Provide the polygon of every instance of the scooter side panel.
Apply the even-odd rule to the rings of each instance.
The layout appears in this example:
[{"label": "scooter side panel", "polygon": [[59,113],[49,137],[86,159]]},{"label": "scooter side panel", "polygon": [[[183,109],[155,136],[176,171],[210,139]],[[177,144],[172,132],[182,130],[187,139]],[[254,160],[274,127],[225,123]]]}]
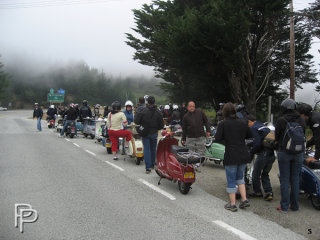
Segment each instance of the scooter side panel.
[{"label": "scooter side panel", "polygon": [[305,166],[302,166],[300,176],[300,188],[305,191],[305,193],[311,194],[315,194],[318,196],[320,196],[320,184],[319,179],[315,175],[312,170]]}]

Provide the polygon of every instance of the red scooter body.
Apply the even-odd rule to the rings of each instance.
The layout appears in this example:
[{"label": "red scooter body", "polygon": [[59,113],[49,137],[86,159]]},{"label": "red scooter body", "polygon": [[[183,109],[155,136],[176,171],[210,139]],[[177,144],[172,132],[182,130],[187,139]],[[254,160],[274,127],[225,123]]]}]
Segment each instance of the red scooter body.
[{"label": "red scooter body", "polygon": [[192,183],[194,183],[196,179],[195,176],[195,171],[193,165],[185,163],[185,164],[178,162],[176,155],[172,153],[171,149],[172,145],[178,145],[178,140],[173,137],[174,132],[167,133],[159,142],[157,149],[157,167],[156,171],[160,178],[158,185],[163,177],[174,182],[178,181],[180,193],[187,194],[189,191]]}]

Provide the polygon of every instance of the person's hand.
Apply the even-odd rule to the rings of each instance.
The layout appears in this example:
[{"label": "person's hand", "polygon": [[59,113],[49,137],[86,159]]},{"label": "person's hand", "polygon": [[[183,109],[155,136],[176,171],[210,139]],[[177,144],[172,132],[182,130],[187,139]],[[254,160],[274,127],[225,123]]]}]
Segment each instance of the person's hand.
[{"label": "person's hand", "polygon": [[181,140],[181,144],[184,145],[185,145],[186,141],[187,140]]},{"label": "person's hand", "polygon": [[209,137],[211,136],[210,132],[206,132],[206,136]]}]

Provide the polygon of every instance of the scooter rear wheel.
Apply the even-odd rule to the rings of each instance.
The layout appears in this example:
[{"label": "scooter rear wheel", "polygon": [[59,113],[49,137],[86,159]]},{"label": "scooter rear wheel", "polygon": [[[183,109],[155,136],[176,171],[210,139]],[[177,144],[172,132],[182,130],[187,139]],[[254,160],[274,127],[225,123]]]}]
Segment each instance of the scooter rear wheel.
[{"label": "scooter rear wheel", "polygon": [[186,183],[179,181],[178,182],[179,191],[183,194],[187,194],[190,190],[191,186],[192,183]]},{"label": "scooter rear wheel", "polygon": [[143,159],[142,157],[136,157],[135,159],[136,165],[140,165],[140,164]]},{"label": "scooter rear wheel", "polygon": [[316,196],[312,195],[311,196],[311,202],[313,206],[315,209],[320,210],[320,198]]},{"label": "scooter rear wheel", "polygon": [[108,154],[112,154],[112,148],[107,148],[107,152]]},{"label": "scooter rear wheel", "polygon": [[93,134],[91,134],[91,139],[94,139],[95,135]]}]

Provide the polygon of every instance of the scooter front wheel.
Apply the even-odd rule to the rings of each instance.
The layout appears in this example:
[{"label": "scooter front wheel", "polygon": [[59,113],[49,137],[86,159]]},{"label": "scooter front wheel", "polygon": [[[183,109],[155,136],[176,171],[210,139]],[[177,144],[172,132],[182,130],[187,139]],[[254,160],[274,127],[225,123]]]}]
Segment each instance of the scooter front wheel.
[{"label": "scooter front wheel", "polygon": [[186,183],[179,181],[178,182],[179,191],[183,194],[186,194],[190,191],[192,183]]},{"label": "scooter front wheel", "polygon": [[315,209],[320,210],[320,198],[316,196],[312,195],[311,196],[311,202],[313,206]]}]

